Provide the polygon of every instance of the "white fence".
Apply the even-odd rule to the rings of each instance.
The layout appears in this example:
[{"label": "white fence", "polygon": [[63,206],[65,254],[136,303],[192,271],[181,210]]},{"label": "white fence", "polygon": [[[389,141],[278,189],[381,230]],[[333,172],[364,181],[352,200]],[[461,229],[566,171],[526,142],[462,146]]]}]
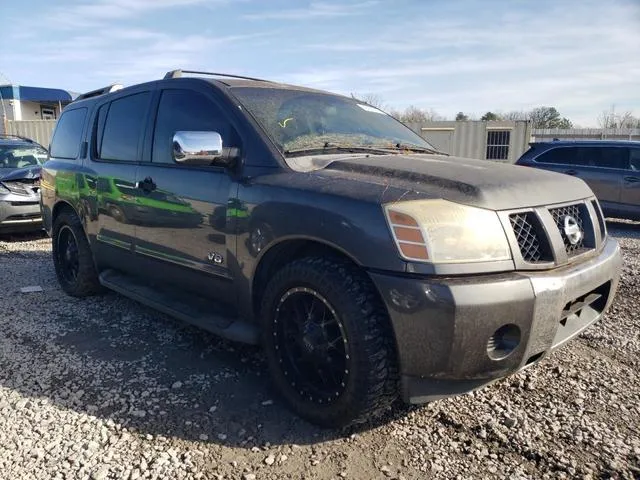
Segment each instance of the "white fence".
[{"label": "white fence", "polygon": [[633,140],[637,141],[640,140],[640,129],[636,128],[621,129],[532,129],[532,141],[552,141],[553,139],[564,140]]},{"label": "white fence", "polygon": [[17,135],[29,138],[48,148],[56,122],[56,120],[27,120],[21,121],[9,120],[5,120],[5,130],[7,134]]}]

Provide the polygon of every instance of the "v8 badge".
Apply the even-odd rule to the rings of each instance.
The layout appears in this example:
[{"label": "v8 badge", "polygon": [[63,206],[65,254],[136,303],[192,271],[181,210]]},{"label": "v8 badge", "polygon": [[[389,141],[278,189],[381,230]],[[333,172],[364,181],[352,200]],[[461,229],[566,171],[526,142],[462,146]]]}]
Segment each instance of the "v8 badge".
[{"label": "v8 badge", "polygon": [[216,264],[222,264],[223,262],[223,256],[220,254],[216,252],[210,252],[207,257],[209,261],[213,262]]}]

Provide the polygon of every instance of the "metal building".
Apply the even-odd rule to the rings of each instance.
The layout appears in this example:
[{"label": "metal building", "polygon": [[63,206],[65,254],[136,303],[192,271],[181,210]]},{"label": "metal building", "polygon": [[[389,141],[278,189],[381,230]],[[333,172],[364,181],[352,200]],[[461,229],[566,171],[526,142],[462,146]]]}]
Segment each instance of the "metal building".
[{"label": "metal building", "polygon": [[409,124],[407,125],[440,150],[455,156],[471,158],[484,159],[513,163],[528,149],[531,138],[531,124],[527,121],[437,121],[419,124]]}]

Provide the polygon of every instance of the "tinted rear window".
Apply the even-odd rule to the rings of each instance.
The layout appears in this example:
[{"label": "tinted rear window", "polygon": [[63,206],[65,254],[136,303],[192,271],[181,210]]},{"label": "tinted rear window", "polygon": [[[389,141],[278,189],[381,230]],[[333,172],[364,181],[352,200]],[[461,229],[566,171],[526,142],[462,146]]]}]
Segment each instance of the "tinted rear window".
[{"label": "tinted rear window", "polygon": [[582,150],[588,165],[606,168],[625,169],[628,162],[628,149],[623,147],[585,147],[580,150]]},{"label": "tinted rear window", "polygon": [[77,109],[64,111],[57,123],[56,128],[51,144],[51,149],[50,153],[52,157],[72,159],[77,158],[80,148],[80,144],[85,120],[87,112],[87,108],[79,108]]},{"label": "tinted rear window", "polygon": [[99,153],[100,159],[122,161],[138,161],[138,145],[145,125],[150,96],[150,92],[144,92],[115,100],[110,104],[106,118],[101,143]]}]

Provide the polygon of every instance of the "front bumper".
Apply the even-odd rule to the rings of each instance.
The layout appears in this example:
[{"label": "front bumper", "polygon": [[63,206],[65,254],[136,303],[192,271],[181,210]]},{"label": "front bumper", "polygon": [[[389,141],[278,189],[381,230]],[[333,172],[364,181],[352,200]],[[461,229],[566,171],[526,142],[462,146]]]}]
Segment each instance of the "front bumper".
[{"label": "front bumper", "polygon": [[[402,396],[406,402],[421,403],[470,391],[506,376],[534,363],[599,319],[611,303],[617,288],[622,261],[618,243],[609,237],[598,255],[582,262],[548,271],[520,272],[462,277],[417,277],[399,276],[382,273],[370,273],[388,309],[397,342],[402,380]],[[519,344],[503,359],[493,350],[496,340],[495,332],[508,325],[508,330],[519,332]]]},{"label": "front bumper", "polygon": [[42,227],[42,217],[38,198],[32,198],[15,195],[6,195],[0,198],[0,232],[5,233],[11,231],[17,231],[36,230]]}]

